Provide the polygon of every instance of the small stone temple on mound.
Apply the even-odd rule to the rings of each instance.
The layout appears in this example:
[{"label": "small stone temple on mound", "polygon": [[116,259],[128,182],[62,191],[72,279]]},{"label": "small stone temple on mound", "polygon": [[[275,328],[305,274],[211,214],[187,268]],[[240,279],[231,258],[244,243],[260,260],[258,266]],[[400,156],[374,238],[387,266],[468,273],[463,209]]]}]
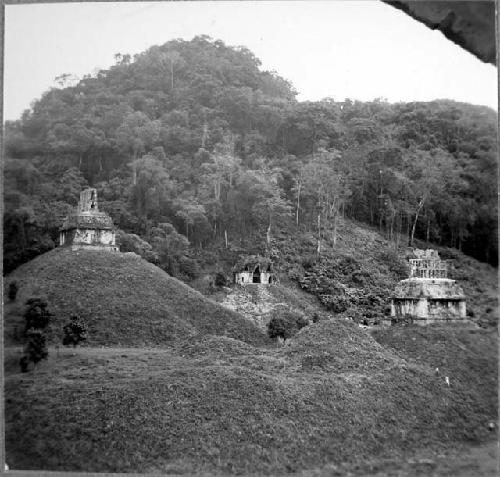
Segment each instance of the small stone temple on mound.
[{"label": "small stone temple on mound", "polygon": [[397,286],[391,304],[391,316],[397,321],[401,319],[410,318],[413,322],[421,324],[440,322],[454,322],[466,320],[466,300],[462,289],[454,280],[447,278],[448,270],[448,262],[440,259],[437,251],[430,249],[426,250],[413,250],[415,258],[409,259],[410,277],[400,282]]},{"label": "small stone temple on mound", "polygon": [[271,260],[263,257],[253,256],[240,259],[233,268],[234,283],[239,285],[256,284],[271,284],[276,282],[276,277]]},{"label": "small stone temple on mound", "polygon": [[96,189],[92,188],[88,188],[81,192],[79,202],[76,211],[66,217],[60,230],[59,239],[59,246],[69,246],[74,250],[82,249],[112,251],[119,251],[116,245],[115,230],[111,217],[106,213],[98,210],[97,193]]}]

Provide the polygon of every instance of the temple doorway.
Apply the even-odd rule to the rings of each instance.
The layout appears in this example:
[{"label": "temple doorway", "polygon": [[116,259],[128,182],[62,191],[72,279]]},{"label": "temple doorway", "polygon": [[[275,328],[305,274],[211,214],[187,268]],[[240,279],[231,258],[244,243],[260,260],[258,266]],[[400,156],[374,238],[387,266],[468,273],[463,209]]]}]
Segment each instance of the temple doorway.
[{"label": "temple doorway", "polygon": [[261,283],[261,277],[260,268],[261,267],[257,266],[253,274],[253,278],[252,282],[255,283]]}]

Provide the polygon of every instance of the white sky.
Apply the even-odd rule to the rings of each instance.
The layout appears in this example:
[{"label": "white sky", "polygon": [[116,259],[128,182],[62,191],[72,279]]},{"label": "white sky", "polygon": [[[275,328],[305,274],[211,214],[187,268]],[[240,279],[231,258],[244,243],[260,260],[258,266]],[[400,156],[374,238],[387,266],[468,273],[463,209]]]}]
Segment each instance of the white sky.
[{"label": "white sky", "polygon": [[433,31],[394,8],[375,0],[353,1],[190,2],[149,2],[6,5],[5,10],[4,119],[17,119],[26,108],[45,91],[55,85],[54,78],[64,72],[81,76],[113,65],[115,53],[140,53],[152,45],[161,44],[175,38],[189,40],[197,35],[206,34],[229,45],[245,45],[262,61],[262,69],[275,70],[282,76],[291,81],[299,93],[298,100],[318,100],[328,96],[338,100],[346,98],[366,100],[382,97],[390,101],[426,101],[441,98],[448,98],[497,108],[497,71],[494,66],[483,63],[445,38],[440,32]]}]

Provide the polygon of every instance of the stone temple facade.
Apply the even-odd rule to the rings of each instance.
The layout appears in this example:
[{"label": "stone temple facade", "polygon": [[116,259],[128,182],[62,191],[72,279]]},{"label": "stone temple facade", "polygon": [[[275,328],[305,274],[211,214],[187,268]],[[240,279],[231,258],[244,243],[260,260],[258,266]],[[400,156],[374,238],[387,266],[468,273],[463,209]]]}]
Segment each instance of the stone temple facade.
[{"label": "stone temple facade", "polygon": [[118,251],[118,247],[116,246],[115,229],[111,218],[107,213],[98,211],[97,192],[95,188],[89,188],[81,192],[79,202],[76,211],[66,217],[60,230],[59,239],[59,246],[69,246],[73,250],[86,249],[93,250]]},{"label": "stone temple facade", "polygon": [[400,282],[397,286],[391,304],[391,316],[395,322],[404,319],[411,319],[414,323],[421,324],[440,322],[453,322],[466,321],[466,300],[462,289],[454,280],[447,278],[448,268],[448,263],[440,259],[437,251],[429,250],[414,250],[415,258],[409,260],[410,270],[410,277]]},{"label": "stone temple facade", "polygon": [[274,271],[272,262],[268,259],[261,257],[247,257],[240,260],[233,268],[234,283],[239,285],[258,284],[264,284],[268,285],[276,282],[276,276]]}]

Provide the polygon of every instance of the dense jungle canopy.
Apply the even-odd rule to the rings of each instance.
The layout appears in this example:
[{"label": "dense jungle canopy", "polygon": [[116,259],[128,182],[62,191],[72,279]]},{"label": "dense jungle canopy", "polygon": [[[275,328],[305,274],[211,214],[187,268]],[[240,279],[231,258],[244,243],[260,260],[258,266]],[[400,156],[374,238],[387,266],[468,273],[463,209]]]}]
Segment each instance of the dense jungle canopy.
[{"label": "dense jungle canopy", "polygon": [[367,102],[327,98],[316,102],[297,102],[294,87],[275,72],[261,71],[259,61],[246,47],[231,47],[201,35],[190,41],[173,40],[134,56],[117,54],[115,66],[72,82],[70,74],[58,76],[59,87],[47,91],[19,120],[5,122],[4,200],[4,273],[55,246],[63,217],[76,205],[81,188],[90,185],[98,189],[100,208],[110,213],[118,229],[139,235],[153,245],[165,270],[191,246],[206,247],[229,236],[234,239],[254,234],[271,241],[274,229],[284,225],[312,228],[320,235],[334,229],[337,219],[343,216],[378,227],[396,244],[420,239],[456,248],[480,260],[497,265],[497,168],[496,112],[489,108],[446,100],[390,104],[380,98]]}]

